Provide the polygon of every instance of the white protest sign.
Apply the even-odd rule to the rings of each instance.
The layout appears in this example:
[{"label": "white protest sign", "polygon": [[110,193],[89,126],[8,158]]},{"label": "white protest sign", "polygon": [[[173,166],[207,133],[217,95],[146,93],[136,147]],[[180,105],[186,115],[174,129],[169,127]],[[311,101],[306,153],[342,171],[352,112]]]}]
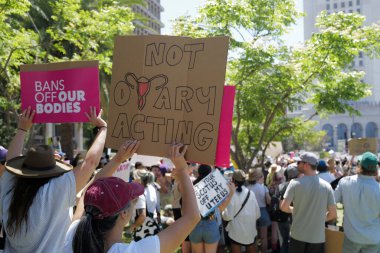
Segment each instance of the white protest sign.
[{"label": "white protest sign", "polygon": [[218,170],[211,173],[195,185],[194,184],[194,189],[197,200],[198,207],[200,211],[202,217],[206,216],[221,204],[225,198],[229,195],[229,190],[226,179],[222,175]]},{"label": "white protest sign", "polygon": [[118,177],[122,179],[126,182],[128,183],[130,178],[130,166],[129,162],[125,162],[119,165],[119,166],[113,174],[114,177]]}]

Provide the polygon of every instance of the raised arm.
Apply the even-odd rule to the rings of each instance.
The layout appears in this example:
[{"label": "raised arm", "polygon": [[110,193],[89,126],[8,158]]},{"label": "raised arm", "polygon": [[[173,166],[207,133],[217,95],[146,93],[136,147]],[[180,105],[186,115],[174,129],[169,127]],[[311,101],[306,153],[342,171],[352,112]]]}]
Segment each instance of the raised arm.
[{"label": "raised arm", "polygon": [[170,149],[169,154],[172,161],[175,166],[176,174],[177,179],[181,185],[182,195],[182,217],[180,218],[170,226],[158,234],[160,242],[160,253],[170,253],[174,251],[185,239],[194,228],[199,221],[200,217],[199,211],[197,207],[196,199],[192,183],[188,175],[187,170],[187,164],[185,160],[184,155],[188,147],[181,144],[171,145]]},{"label": "raised arm", "polygon": [[100,178],[112,176],[114,172],[121,163],[131,157],[136,151],[140,143],[139,141],[135,140],[126,140],[120,147],[117,153],[105,167],[100,170],[92,180],[87,183],[82,192],[82,194],[78,202],[76,209],[72,218],[72,221],[74,221],[81,218],[84,213],[84,194],[87,188],[91,183]]},{"label": "raised arm", "polygon": [[32,126],[33,125],[32,121],[34,117],[35,113],[36,112],[30,108],[32,107],[28,107],[27,109],[22,112],[23,113],[19,115],[18,120],[18,126],[17,131],[10,144],[8,148],[8,152],[7,155],[6,160],[8,160],[21,155],[23,150],[25,138],[28,132]]},{"label": "raised arm", "polygon": [[120,147],[118,151],[114,157],[105,165],[105,167],[98,172],[95,177],[94,180],[105,177],[110,177],[116,170],[122,162],[130,158],[137,150],[140,144],[140,141],[136,140],[126,140]]},{"label": "raised arm", "polygon": [[99,129],[94,141],[87,153],[85,157],[84,161],[81,166],[75,168],[74,172],[76,183],[76,191],[77,193],[84,188],[99,163],[104,148],[105,142],[106,137],[107,123],[101,118],[102,110],[100,110],[99,114],[96,114],[96,108],[91,106],[90,110],[90,114],[86,113],[86,115],[92,124]]}]

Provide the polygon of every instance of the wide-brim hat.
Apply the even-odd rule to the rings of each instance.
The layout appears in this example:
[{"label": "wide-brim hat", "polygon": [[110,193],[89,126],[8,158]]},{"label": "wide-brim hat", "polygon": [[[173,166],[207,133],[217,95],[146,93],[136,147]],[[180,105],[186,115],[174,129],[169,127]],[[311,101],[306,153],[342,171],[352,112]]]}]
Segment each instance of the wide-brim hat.
[{"label": "wide-brim hat", "polygon": [[72,166],[54,158],[54,151],[51,146],[45,145],[41,145],[30,149],[25,156],[21,156],[13,158],[7,161],[5,165],[7,171],[20,177],[31,178],[46,178],[58,176],[63,174],[72,170],[73,168]]}]

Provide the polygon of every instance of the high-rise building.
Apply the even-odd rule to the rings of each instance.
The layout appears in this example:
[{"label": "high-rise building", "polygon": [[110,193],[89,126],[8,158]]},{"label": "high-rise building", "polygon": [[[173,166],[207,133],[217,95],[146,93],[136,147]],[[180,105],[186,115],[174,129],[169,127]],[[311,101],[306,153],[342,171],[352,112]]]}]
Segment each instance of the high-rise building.
[{"label": "high-rise building", "polygon": [[[345,141],[350,138],[373,137],[379,139],[380,113],[380,59],[372,59],[361,52],[352,63],[352,67],[365,72],[364,82],[372,85],[372,95],[356,102],[352,102],[353,107],[361,112],[362,116],[350,116],[346,114],[331,115],[328,119],[319,119],[319,124],[316,130],[326,130],[328,138],[326,145],[336,150],[343,151]],[[315,26],[316,17],[323,9],[330,13],[342,11],[348,13],[360,13],[366,17],[365,25],[369,25],[380,20],[380,1],[370,0],[303,0],[304,11],[307,15],[304,19],[304,36],[305,40],[309,39],[314,32],[318,32]],[[313,112],[313,108],[309,105],[292,114],[304,114],[309,115]]]},{"label": "high-rise building", "polygon": [[138,35],[142,35],[161,34],[161,29],[164,25],[161,21],[161,12],[165,10],[161,4],[160,5],[160,0],[146,0],[146,5],[135,5],[131,8],[135,13],[141,15],[146,18],[145,22],[138,20],[134,22],[135,26],[134,34]]}]

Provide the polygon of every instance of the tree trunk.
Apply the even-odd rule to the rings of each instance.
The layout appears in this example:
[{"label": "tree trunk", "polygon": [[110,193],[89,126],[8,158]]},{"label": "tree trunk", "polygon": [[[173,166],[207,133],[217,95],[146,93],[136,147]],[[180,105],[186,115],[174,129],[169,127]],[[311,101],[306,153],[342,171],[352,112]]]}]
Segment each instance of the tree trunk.
[{"label": "tree trunk", "polygon": [[73,158],[74,147],[73,142],[73,137],[74,125],[71,123],[65,123],[60,125],[61,135],[61,143],[62,151],[67,154],[66,155],[67,159],[72,160]]}]

